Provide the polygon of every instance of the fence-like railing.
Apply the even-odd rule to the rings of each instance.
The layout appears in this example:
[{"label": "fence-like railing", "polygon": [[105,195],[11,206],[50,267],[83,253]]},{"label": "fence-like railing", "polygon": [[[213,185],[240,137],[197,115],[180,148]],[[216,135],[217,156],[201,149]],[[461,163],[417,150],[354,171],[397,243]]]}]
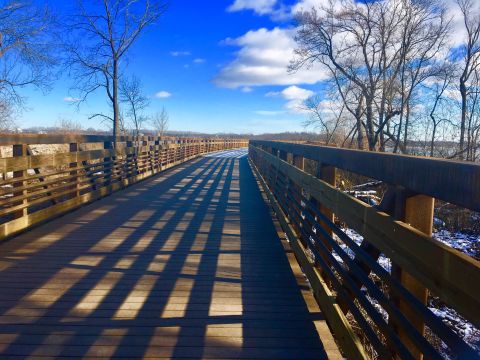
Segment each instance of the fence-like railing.
[{"label": "fence-like railing", "polygon": [[243,147],[247,147],[248,141],[235,139],[164,138],[146,137],[123,137],[118,140],[114,149],[112,137],[104,136],[0,135],[0,241],[21,231],[123,188],[178,164],[210,152]]},{"label": "fence-like railing", "polygon": [[[480,211],[480,166],[476,164],[325,147],[268,141],[250,141],[249,156],[286,233],[299,261],[311,284],[316,297],[335,335],[349,359],[368,357],[365,346],[372,347],[380,359],[396,357],[404,359],[442,358],[441,351],[461,358],[478,358],[479,354],[465,342],[460,334],[449,326],[427,306],[427,297],[431,296],[460,314],[478,328],[480,324],[480,262],[432,238],[434,197],[476,211]],[[371,206],[340,190],[335,185],[335,168],[386,182],[388,188],[380,205]]]}]

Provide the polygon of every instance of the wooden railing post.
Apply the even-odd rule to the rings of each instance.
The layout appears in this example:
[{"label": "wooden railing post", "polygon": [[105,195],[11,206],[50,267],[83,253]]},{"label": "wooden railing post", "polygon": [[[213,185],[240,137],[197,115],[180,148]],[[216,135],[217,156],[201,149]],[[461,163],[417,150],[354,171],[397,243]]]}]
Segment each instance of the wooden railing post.
[{"label": "wooden railing post", "polygon": [[[103,159],[105,163],[103,167],[104,173],[104,186],[106,186],[110,185],[111,181],[113,166],[114,161],[114,157],[106,157]],[[105,142],[104,143],[104,149],[107,150],[112,150],[114,147],[111,141],[107,141]]]},{"label": "wooden railing post", "polygon": [[293,154],[293,165],[298,168],[302,170],[304,170],[304,157],[301,157],[303,156]]},{"label": "wooden railing post", "polygon": [[[24,144],[14,144],[13,147],[13,157],[21,157],[27,155],[27,146]],[[14,218],[20,218],[27,215],[28,211],[26,206],[22,209],[13,213]],[[13,178],[22,178],[26,176],[27,172],[26,170],[19,170],[13,172]],[[14,188],[21,187],[25,185],[24,181],[14,182],[13,186]],[[13,196],[19,196],[26,195],[26,190],[22,190],[24,191],[14,192]],[[24,199],[15,205],[21,205],[21,204],[25,205],[28,203],[27,199]]]},{"label": "wooden railing post", "polygon": [[125,156],[126,162],[125,161],[126,169],[126,176],[127,178],[131,176],[132,175],[136,174],[136,157],[135,153],[134,148],[134,142],[130,139],[128,139],[125,144],[126,147],[125,150],[127,153],[130,149],[134,151],[132,154],[128,154]]},{"label": "wooden railing post", "polygon": [[161,161],[161,148],[160,141],[158,138],[154,138],[153,149],[153,155],[155,167],[157,171],[161,171],[162,170]]},{"label": "wooden railing post", "polygon": [[[334,188],[336,185],[336,168],[332,166],[322,164],[321,162],[317,162],[317,172],[316,176],[320,179],[333,186]],[[322,214],[328,219],[334,223],[334,213],[327,207],[320,203],[317,203],[317,207]],[[323,229],[327,232],[329,236],[333,236],[333,231],[330,226],[320,219],[318,219],[318,222]],[[329,242],[326,238],[320,234],[320,238],[328,251],[330,252],[332,251],[332,247]],[[329,263],[329,260],[325,258],[325,262]],[[330,282],[327,282],[327,285],[331,286]],[[324,275],[323,271],[320,272]]]},{"label": "wooden railing post", "polygon": [[150,156],[150,151],[148,138],[143,137],[141,142],[140,143],[142,148],[141,150],[141,154],[142,162],[141,164],[142,168],[141,172],[145,172],[148,171],[149,160]]},{"label": "wooden railing post", "polygon": [[[71,181],[73,185],[72,184],[72,189],[76,189],[76,191],[72,192],[71,196],[72,198],[77,197],[80,195],[79,188],[79,175],[80,175],[78,170],[72,170],[69,174],[74,177]],[[69,152],[72,153],[77,153],[79,150],[78,143],[70,143],[69,146]],[[71,162],[69,165],[70,168],[77,168],[78,166],[78,162]]]},{"label": "wooden railing post", "polygon": [[[419,194],[411,196],[402,196],[398,198],[396,208],[396,217],[420,231],[428,236],[432,236],[433,221],[434,213],[434,198],[424,195]],[[396,277],[405,288],[424,304],[427,304],[428,291],[419,281],[395,264],[392,268],[392,275]],[[401,299],[397,301],[399,309],[412,324],[418,330],[420,334],[425,335],[425,326],[424,321]],[[398,332],[401,339],[416,359],[423,360],[423,355],[413,343],[407,333],[400,328]]]}]

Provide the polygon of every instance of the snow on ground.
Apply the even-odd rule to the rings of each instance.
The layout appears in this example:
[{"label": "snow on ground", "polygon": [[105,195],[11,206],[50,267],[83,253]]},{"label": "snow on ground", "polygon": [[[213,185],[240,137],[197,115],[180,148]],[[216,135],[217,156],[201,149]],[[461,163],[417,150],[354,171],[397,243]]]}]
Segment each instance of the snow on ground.
[{"label": "snow on ground", "polygon": [[[429,304],[429,309],[460,336],[463,340],[480,354],[480,330],[474,327],[474,325],[467,321],[454,310],[444,305],[436,304],[431,300]],[[442,342],[443,353],[444,357],[451,358],[449,348]]]},{"label": "snow on ground", "polygon": [[[353,240],[356,244],[360,246],[363,240],[363,236],[359,234],[355,231],[351,229],[347,228],[342,228],[342,231]],[[390,259],[386,258],[382,253],[377,262],[385,269],[390,272],[391,268],[391,264]],[[340,245],[341,248],[348,254],[350,258],[354,259],[354,252],[345,244],[335,236],[334,237]],[[334,254],[335,258],[340,262],[343,262],[341,258],[338,255]]]},{"label": "snow on ground", "polygon": [[[431,298],[428,305],[430,310],[437,316],[462,338],[468,344],[480,354],[480,329],[478,329],[472,324],[459,315],[455,310],[448,307],[437,299]],[[480,236],[460,233],[453,233],[446,230],[440,230],[433,233],[433,237],[447,245],[478,259],[480,258]],[[363,240],[362,236],[353,230],[348,228],[343,228],[342,231],[352,239],[356,244],[360,245]],[[391,261],[382,254],[377,262],[385,269],[390,272],[391,270]],[[347,253],[350,258],[354,257],[353,251],[344,244],[336,235],[335,238],[343,250]],[[384,317],[386,319],[388,315],[374,298],[367,296],[371,302]],[[448,347],[443,343],[442,355],[446,358],[450,358]],[[334,253],[336,260],[343,264],[342,259],[338,255]]]},{"label": "snow on ground", "polygon": [[466,234],[459,232],[451,232],[447,230],[439,230],[433,233],[433,237],[438,240],[445,244],[462,252],[468,255],[477,259],[480,259],[480,235],[472,235]]}]

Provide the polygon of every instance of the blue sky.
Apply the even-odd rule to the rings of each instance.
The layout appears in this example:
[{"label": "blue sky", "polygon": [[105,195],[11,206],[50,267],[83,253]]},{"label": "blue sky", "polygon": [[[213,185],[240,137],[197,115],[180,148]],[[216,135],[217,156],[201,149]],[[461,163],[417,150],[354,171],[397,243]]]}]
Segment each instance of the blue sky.
[{"label": "blue sky", "polygon": [[[148,113],[153,113],[165,106],[170,115],[170,129],[209,132],[261,133],[266,132],[301,131],[306,115],[297,110],[300,102],[321,88],[321,81],[325,78],[324,69],[316,68],[289,75],[286,70],[294,46],[291,14],[300,6],[308,6],[316,0],[289,1],[265,0],[221,0],[209,1],[187,0],[171,0],[169,9],[156,25],[144,34],[130,51],[126,72],[135,74],[142,80],[146,94],[152,99]],[[29,109],[23,113],[18,125],[22,127],[55,125],[61,118],[78,120],[85,127],[106,128],[97,120],[88,120],[88,115],[100,111],[109,112],[103,92],[98,92],[77,110],[67,99],[77,95],[70,91],[71,81],[66,75],[54,83],[53,90],[46,94],[32,89],[24,89]],[[62,3],[51,0],[51,6],[64,13],[68,11]]]}]

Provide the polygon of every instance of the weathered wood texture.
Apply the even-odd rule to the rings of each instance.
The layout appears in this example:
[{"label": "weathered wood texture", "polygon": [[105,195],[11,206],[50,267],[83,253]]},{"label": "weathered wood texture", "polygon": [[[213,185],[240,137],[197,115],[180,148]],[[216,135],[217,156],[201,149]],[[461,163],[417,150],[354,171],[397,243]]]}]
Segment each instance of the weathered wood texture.
[{"label": "weathered wood texture", "polygon": [[245,150],[214,154],[181,165],[36,228],[0,245],[0,358],[53,357],[130,358],[245,358],[304,359],[341,358],[332,337],[297,264],[287,257],[270,214],[246,159]]},{"label": "weathered wood texture", "polygon": [[[0,173],[3,177],[0,181],[0,240],[10,237],[32,226],[55,217],[84,204],[95,200],[171,167],[204,154],[221,150],[238,148],[247,146],[248,141],[235,139],[155,138],[151,137],[129,138],[121,138],[113,149],[112,137],[98,136],[54,136],[38,135],[26,136],[14,135],[4,137],[0,142],[23,141],[23,143],[13,145],[13,157],[0,157]],[[70,143],[66,151],[50,154],[33,155],[28,150],[30,144],[45,144],[48,140],[53,144],[61,141]],[[84,141],[96,141],[88,144]]]},{"label": "weathered wood texture", "polygon": [[[303,145],[297,150],[298,145],[255,141],[250,144],[250,156],[277,204],[277,215],[283,219],[284,229],[287,233],[310,281],[329,321],[352,358],[363,356],[349,336],[351,329],[342,314],[349,312],[382,359],[396,355],[402,358],[419,358],[422,353],[428,358],[439,358],[438,351],[422,336],[424,323],[449,346],[451,351],[461,357],[478,358],[473,350],[425,306],[425,287],[477,326],[480,325],[480,262],[431,238],[432,199],[421,206],[407,199],[402,220],[387,214],[337,189],[326,181],[305,172],[301,168],[284,160],[286,149],[291,149],[294,158],[305,154]],[[398,278],[377,262],[380,254],[402,269],[404,276]],[[361,244],[353,240],[322,208],[328,208],[343,225],[358,232]],[[352,170],[352,166],[327,158],[327,162],[317,157],[318,165],[344,164],[343,169]],[[336,301],[332,304],[331,291],[336,293]],[[470,193],[478,193],[478,189],[469,189]],[[355,153],[355,157],[362,158],[360,154]],[[394,156],[390,156],[391,161],[396,161]]]}]

